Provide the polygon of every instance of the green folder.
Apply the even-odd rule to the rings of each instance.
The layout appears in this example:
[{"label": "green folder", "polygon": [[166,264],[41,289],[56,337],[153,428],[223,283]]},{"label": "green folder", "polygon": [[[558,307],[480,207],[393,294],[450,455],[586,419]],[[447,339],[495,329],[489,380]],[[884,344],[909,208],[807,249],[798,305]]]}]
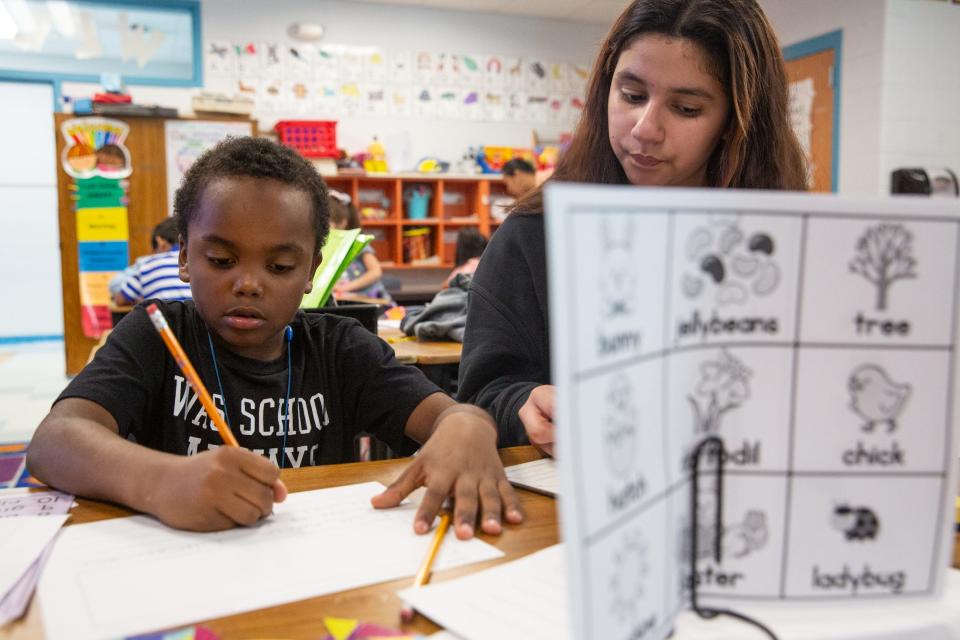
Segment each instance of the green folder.
[{"label": "green folder", "polygon": [[328,237],[322,249],[322,261],[313,278],[313,288],[311,292],[305,295],[301,303],[301,308],[316,308],[325,306],[338,280],[347,267],[360,253],[363,248],[372,241],[373,236],[360,233],[360,229],[341,230],[337,229],[330,229]]}]

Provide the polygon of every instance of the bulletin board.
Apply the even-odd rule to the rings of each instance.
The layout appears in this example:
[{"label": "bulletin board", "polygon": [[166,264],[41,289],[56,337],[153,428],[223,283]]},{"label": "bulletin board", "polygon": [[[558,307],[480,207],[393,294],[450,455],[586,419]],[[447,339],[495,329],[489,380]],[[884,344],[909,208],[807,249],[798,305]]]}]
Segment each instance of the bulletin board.
[{"label": "bulletin board", "polygon": [[783,52],[790,86],[790,120],[808,161],[808,186],[811,191],[824,192],[837,191],[839,156],[840,70],[842,31],[836,31],[786,47]]},{"label": "bulletin board", "polygon": [[589,68],[586,64],[494,53],[417,50],[387,50],[372,46],[326,44],[319,46],[270,42],[209,41],[204,47],[205,78],[253,100],[257,114],[276,113],[320,114],[324,119],[350,119],[358,117],[378,117],[495,122],[523,122],[570,126],[582,111]]},{"label": "bulletin board", "polygon": [[[167,179],[167,123],[182,121],[159,118],[141,117],[114,118],[128,128],[122,146],[128,154],[129,175],[124,178],[126,217],[124,228],[127,238],[128,262],[151,252],[150,235],[153,227],[169,215]],[[62,161],[66,147],[71,147],[64,135],[62,125],[77,116],[57,113],[54,117],[56,141],[58,215],[60,240],[64,333],[67,375],[74,375],[82,369],[98,339],[87,335],[83,322],[84,312],[81,302],[80,258],[77,217],[76,177],[68,174]],[[225,123],[246,123],[250,134],[257,134],[255,122],[241,118],[222,118],[210,117],[211,127],[223,129]]]}]

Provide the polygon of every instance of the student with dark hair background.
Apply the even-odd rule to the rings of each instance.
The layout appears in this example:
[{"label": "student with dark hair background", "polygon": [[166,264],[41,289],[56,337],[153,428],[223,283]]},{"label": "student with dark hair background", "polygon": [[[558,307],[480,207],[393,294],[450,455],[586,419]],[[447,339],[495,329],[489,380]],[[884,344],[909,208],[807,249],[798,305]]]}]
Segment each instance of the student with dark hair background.
[{"label": "student with dark hair background", "polygon": [[[788,84],[781,51],[774,32],[756,0],[634,0],[620,15],[602,44],[588,83],[585,107],[568,150],[562,155],[551,179],[566,182],[652,186],[803,190],[807,187],[805,159],[788,120]],[[459,381],[459,398],[487,409],[498,423],[501,447],[531,442],[552,455],[554,440],[554,388],[550,383],[550,349],[542,186],[524,195],[495,235],[472,282]]]},{"label": "student with dark hair background", "polygon": [[444,281],[442,288],[448,288],[453,278],[460,274],[469,275],[474,274],[480,262],[480,258],[486,247],[488,242],[478,229],[474,227],[465,227],[458,232],[455,250],[454,268]]},{"label": "student with dark hair background", "polygon": [[119,305],[128,305],[150,298],[169,300],[182,300],[191,298],[190,285],[180,280],[178,263],[179,247],[179,236],[176,219],[168,218],[157,224],[151,236],[152,255],[141,257],[119,275],[112,279],[108,285],[112,299]]},{"label": "student with dark hair background", "polygon": [[[335,288],[335,294],[352,293],[386,301],[383,305],[396,306],[382,281],[383,271],[382,266],[373,248],[368,244],[355,259],[348,265]],[[360,229],[360,220],[358,212],[349,195],[330,189],[330,224],[333,229]]]},{"label": "student with dark hair background", "polygon": [[516,198],[520,198],[536,187],[536,171],[534,165],[527,161],[521,158],[513,158],[504,164],[501,170],[506,188],[508,194]]}]

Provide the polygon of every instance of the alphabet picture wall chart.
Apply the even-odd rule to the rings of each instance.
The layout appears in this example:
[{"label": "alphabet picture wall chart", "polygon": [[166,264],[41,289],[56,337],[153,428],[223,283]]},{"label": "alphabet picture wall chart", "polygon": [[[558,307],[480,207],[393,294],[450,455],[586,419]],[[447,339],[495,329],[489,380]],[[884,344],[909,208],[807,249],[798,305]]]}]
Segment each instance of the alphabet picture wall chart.
[{"label": "alphabet picture wall chart", "polygon": [[[823,195],[647,189],[551,184],[546,191],[553,380],[556,385],[562,523],[572,591],[574,637],[665,638],[694,586],[701,604],[734,608],[745,601],[928,597],[939,593],[948,563],[956,466],[953,398],[957,397],[956,361],[960,205],[915,199],[857,199]],[[705,437],[721,437],[724,446],[701,455],[696,514],[691,505],[691,452]],[[723,457],[722,501],[718,502],[716,464]],[[720,540],[721,560],[714,559],[714,542]]]}]

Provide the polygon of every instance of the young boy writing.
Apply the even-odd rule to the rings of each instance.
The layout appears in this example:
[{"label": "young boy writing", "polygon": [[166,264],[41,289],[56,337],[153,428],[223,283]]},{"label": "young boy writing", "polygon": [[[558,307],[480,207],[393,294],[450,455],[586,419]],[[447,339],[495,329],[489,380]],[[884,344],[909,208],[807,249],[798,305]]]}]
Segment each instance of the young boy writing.
[{"label": "young boy writing", "polygon": [[251,524],[271,513],[273,504],[286,498],[278,469],[351,460],[355,436],[362,431],[374,434],[396,450],[410,451],[414,441],[425,443],[416,459],[392,485],[372,500],[376,508],[394,507],[419,485],[427,488],[413,527],[425,533],[445,498],[454,495],[456,532],[460,538],[471,537],[478,512],[484,532],[499,533],[502,513],[511,523],[522,520],[517,499],[506,479],[496,451],[496,429],[488,415],[475,407],[456,404],[413,368],[397,363],[391,348],[352,320],[298,311],[303,294],[309,291],[329,225],[326,186],[309,163],[290,150],[262,139],[242,138],[226,141],[200,158],[187,173],[176,196],[175,209],[181,240],[179,259],[181,278],[192,286],[193,301],[158,304],[242,447],[226,447],[141,307],[122,320],[93,361],[68,385],[39,427],[28,450],[28,466],[32,474],[49,485],[84,496],[116,502],[153,515],[174,528],[213,530]]}]

